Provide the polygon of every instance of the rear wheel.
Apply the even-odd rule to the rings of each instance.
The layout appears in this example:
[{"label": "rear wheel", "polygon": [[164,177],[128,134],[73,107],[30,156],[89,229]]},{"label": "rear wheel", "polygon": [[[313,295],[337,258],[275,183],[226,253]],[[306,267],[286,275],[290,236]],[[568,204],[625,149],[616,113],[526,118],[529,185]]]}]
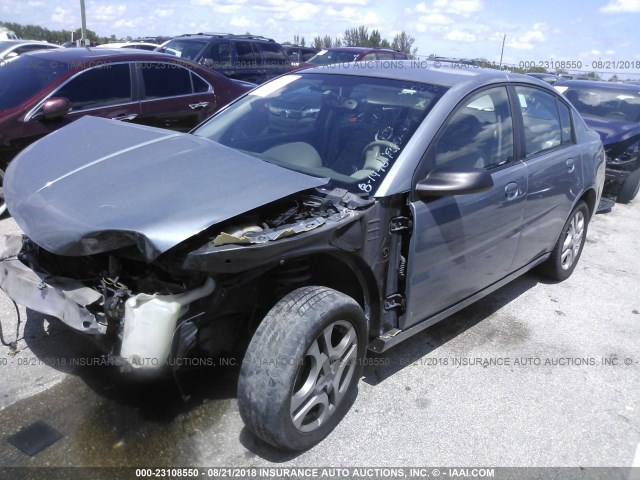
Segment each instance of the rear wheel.
[{"label": "rear wheel", "polygon": [[589,210],[585,202],[581,201],[574,208],[565,224],[549,259],[539,266],[539,271],[546,276],[555,280],[563,281],[570,276],[578,263],[586,238],[588,224],[590,215]]},{"label": "rear wheel", "polygon": [[640,189],[640,168],[630,174],[627,178],[625,182],[622,186],[616,198],[617,202],[626,204],[632,201],[637,195]]},{"label": "rear wheel", "polygon": [[276,304],[261,323],[252,339],[242,364],[238,387],[238,402],[241,415],[247,427],[257,436],[275,447],[288,450],[304,450],[322,441],[342,419],[354,401],[366,351],[367,328],[363,311],[353,299],[344,294],[328,288],[313,286],[294,290]]}]

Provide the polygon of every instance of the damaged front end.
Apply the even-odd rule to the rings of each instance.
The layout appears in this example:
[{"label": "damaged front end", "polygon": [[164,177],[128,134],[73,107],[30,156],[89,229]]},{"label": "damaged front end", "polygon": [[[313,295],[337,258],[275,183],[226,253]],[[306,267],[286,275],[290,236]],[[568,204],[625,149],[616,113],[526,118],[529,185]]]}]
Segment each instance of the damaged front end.
[{"label": "damaged front end", "polygon": [[177,245],[151,262],[134,246],[91,255],[69,256],[50,253],[25,236],[4,237],[0,241],[1,256],[0,287],[15,301],[33,310],[56,317],[75,330],[92,336],[115,364],[127,369],[150,371],[182,363],[174,361],[190,355],[214,357],[241,351],[262,318],[277,301],[295,288],[313,284],[330,285],[351,295],[360,302],[370,317],[369,306],[383,304],[380,292],[385,289],[375,278],[383,278],[388,267],[389,253],[391,238],[379,214],[389,210],[374,208],[378,203],[339,189],[328,191],[319,189],[296,194],[254,209],[213,226]]},{"label": "damaged front end", "polygon": [[72,328],[93,337],[109,355],[113,363],[134,368],[158,368],[167,362],[178,320],[184,316],[192,303],[211,294],[215,288],[214,279],[207,278],[198,286],[161,279],[152,267],[140,268],[140,264],[125,274],[124,270],[132,267],[132,263],[112,255],[97,255],[93,257],[60,257],[43,250],[25,236],[13,235],[0,238],[0,254],[3,258],[0,273],[0,286],[14,301],[36,311],[56,317]]}]

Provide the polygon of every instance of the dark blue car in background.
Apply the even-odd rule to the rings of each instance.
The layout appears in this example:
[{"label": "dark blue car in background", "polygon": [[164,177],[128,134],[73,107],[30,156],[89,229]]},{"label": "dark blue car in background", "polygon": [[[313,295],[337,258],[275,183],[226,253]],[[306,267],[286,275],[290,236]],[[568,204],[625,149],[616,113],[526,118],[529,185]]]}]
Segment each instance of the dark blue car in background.
[{"label": "dark blue car in background", "polygon": [[620,203],[628,203],[636,197],[640,188],[640,86],[636,85],[595,81],[573,80],[556,84],[556,89],[565,95],[582,115],[587,125],[599,133],[605,148],[607,163],[604,196],[615,200]]}]

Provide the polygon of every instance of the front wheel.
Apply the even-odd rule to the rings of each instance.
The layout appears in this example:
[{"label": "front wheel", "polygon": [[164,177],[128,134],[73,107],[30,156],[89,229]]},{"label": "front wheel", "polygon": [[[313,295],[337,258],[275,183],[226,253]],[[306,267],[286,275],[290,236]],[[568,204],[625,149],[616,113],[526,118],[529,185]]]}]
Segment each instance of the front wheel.
[{"label": "front wheel", "polygon": [[238,386],[238,402],[240,413],[246,426],[258,437],[277,448],[294,451],[308,449],[323,440],[342,419],[354,401],[366,351],[367,328],[363,311],[353,299],[344,294],[325,287],[312,286],[298,289],[287,295],[272,308],[260,325],[250,343],[242,364]]},{"label": "front wheel", "polygon": [[632,201],[637,195],[640,189],[640,167],[634,171],[628,176],[617,195],[616,201],[620,203],[626,204]]},{"label": "front wheel", "polygon": [[546,276],[555,280],[561,281],[566,279],[571,275],[577,264],[580,257],[586,238],[588,224],[590,216],[589,210],[585,202],[581,201],[576,206],[571,213],[552,251],[550,258],[539,266],[539,271]]}]

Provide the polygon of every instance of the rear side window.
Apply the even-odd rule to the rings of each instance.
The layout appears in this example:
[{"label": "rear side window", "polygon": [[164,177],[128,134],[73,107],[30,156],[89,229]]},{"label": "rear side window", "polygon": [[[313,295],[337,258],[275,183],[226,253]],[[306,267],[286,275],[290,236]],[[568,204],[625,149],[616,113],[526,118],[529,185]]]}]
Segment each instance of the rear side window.
[{"label": "rear side window", "polygon": [[278,65],[285,66],[288,60],[286,55],[279,45],[272,43],[257,43],[256,45],[262,52],[262,54],[265,64],[270,65]]},{"label": "rear side window", "polygon": [[526,148],[526,156],[529,157],[539,153],[559,146],[563,143],[558,104],[554,95],[539,89],[531,87],[515,86],[523,119]]},{"label": "rear side window", "polygon": [[178,65],[166,63],[141,63],[140,66],[142,74],[145,92],[145,98],[150,99],[186,95],[193,93],[193,89],[191,79],[191,72],[185,68]]},{"label": "rear side window", "polygon": [[223,68],[231,66],[231,46],[230,42],[216,42],[209,45],[203,56],[202,63],[208,67],[214,69]]},{"label": "rear side window", "polygon": [[58,90],[53,96],[60,97],[67,97],[70,101],[73,111],[104,107],[132,102],[130,71],[129,63],[101,66],[85,71]]},{"label": "rear side window", "polygon": [[244,67],[255,66],[256,62],[255,54],[252,47],[252,43],[248,42],[239,41],[235,42],[238,66]]}]

